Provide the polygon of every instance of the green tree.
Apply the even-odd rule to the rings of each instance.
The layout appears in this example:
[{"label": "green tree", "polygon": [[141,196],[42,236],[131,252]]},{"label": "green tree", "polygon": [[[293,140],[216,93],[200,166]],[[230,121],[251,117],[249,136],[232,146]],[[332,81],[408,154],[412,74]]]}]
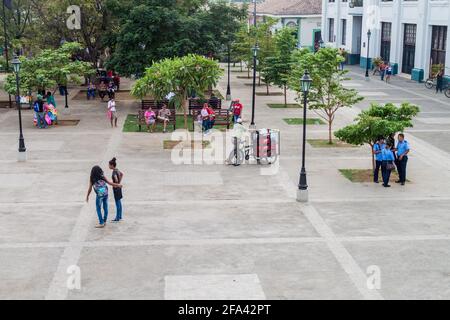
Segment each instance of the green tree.
[{"label": "green tree", "polygon": [[[367,110],[362,111],[356,119],[355,118],[356,123],[347,126],[335,132],[336,137],[345,142],[356,146],[367,144],[369,145],[371,154],[375,143],[379,137],[387,137],[393,134],[404,131],[405,129],[413,126],[412,120],[420,111],[419,107],[408,103],[402,103],[399,108],[391,103],[386,104],[387,105],[374,104]],[[373,156],[372,157],[372,166],[375,167]]]},{"label": "green tree", "polygon": [[118,17],[120,29],[111,44],[112,48],[112,53],[107,63],[108,67],[116,70],[125,75],[141,75],[149,61],[158,61],[165,58],[180,57],[191,53],[196,54],[217,56],[224,44],[228,45],[232,42],[246,15],[245,7],[241,8],[225,1],[167,0],[130,0],[126,1],[110,0],[109,7],[112,13]]},{"label": "green tree", "polygon": [[248,75],[248,78],[250,78],[250,71],[253,60],[252,52],[251,49],[255,44],[253,39],[250,35],[247,25],[243,25],[236,34],[234,43],[232,45],[232,53],[234,60],[239,61],[241,68],[242,72],[242,62],[245,63]]},{"label": "green tree", "polygon": [[[81,45],[77,43],[66,43],[57,49],[48,49],[43,51],[35,57],[29,59],[21,57],[22,66],[20,70],[21,88],[21,92],[34,92],[38,90],[44,90],[48,88],[56,88],[57,85],[66,85],[70,83],[81,83],[81,77],[94,73],[91,63],[74,60],[73,57],[78,51],[82,49]],[[11,94],[16,94],[16,89],[15,74],[9,74],[5,83],[5,90]]]},{"label": "green tree", "polygon": [[162,99],[171,92],[175,94],[175,100],[176,104],[183,107],[185,127],[187,130],[188,98],[188,94],[194,90],[200,97],[211,87],[216,85],[222,74],[222,71],[216,61],[197,55],[190,54],[184,57],[178,58],[167,59],[154,63],[151,67],[147,68],[143,77],[136,82],[132,89],[132,95],[136,97],[141,98],[150,95],[155,99]]},{"label": "green tree", "polygon": [[[85,50],[77,54],[84,60],[96,65],[105,53],[106,45],[106,39],[112,34],[116,32],[118,25],[114,15],[112,15],[107,4],[112,0],[31,0],[34,17],[32,25],[33,31],[33,42],[38,44],[42,48],[49,47],[58,48],[63,41],[72,42],[76,42],[81,43]],[[67,26],[67,20],[71,14],[67,13],[67,8],[72,5],[80,6],[81,12],[80,30],[70,30]]]},{"label": "green tree", "polygon": [[278,32],[275,37],[275,56],[265,58],[264,67],[261,71],[265,82],[267,86],[267,91],[269,95],[269,87],[272,83],[284,89],[284,101],[287,106],[287,87],[292,66],[292,54],[296,47],[296,42],[295,38],[292,34],[292,28],[284,28]]},{"label": "green tree", "polygon": [[303,95],[300,84],[300,80],[303,75],[305,70],[308,70],[312,79],[312,85],[308,96],[309,104],[309,108],[328,123],[328,136],[329,144],[333,144],[333,132],[332,127],[337,111],[344,107],[351,107],[364,99],[358,95],[356,90],[345,88],[343,82],[350,79],[345,76],[348,71],[343,71],[339,70],[339,64],[344,59],[339,53],[337,49],[329,48],[324,48],[315,53],[313,53],[306,49],[299,50],[293,54],[293,68],[289,78],[289,87],[298,92],[300,98]]}]

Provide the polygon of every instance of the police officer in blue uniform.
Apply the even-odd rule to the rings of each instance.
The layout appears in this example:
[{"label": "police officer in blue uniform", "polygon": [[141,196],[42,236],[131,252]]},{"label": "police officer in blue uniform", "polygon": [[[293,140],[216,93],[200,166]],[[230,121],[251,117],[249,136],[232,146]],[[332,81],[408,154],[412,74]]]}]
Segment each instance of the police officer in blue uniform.
[{"label": "police officer in blue uniform", "polygon": [[383,162],[382,153],[383,149],[385,149],[385,141],[383,137],[379,137],[373,147],[373,153],[375,157],[375,162],[374,179],[374,183],[379,183],[379,172],[382,166],[382,160]]},{"label": "police officer in blue uniform", "polygon": [[408,155],[410,151],[410,147],[408,141],[405,140],[405,138],[404,134],[399,134],[398,137],[398,142],[396,150],[397,150],[398,167],[399,179],[396,183],[400,183],[401,185],[405,185],[406,181],[406,172],[408,160]]},{"label": "police officer in blue uniform", "polygon": [[389,184],[391,173],[392,171],[395,167],[394,163],[395,159],[393,151],[391,149],[390,145],[385,145],[385,147],[382,151],[382,167],[383,186],[386,188],[392,187]]}]

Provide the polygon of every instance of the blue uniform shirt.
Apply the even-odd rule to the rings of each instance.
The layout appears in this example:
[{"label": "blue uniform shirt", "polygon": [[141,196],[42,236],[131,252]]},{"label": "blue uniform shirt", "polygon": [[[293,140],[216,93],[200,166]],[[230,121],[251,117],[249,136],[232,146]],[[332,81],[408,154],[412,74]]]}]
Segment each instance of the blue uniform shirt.
[{"label": "blue uniform shirt", "polygon": [[397,154],[399,157],[403,155],[404,155],[404,153],[410,150],[410,148],[409,143],[405,140],[401,142],[398,142],[397,149]]},{"label": "blue uniform shirt", "polygon": [[[387,145],[383,144],[376,143],[373,148],[373,151],[376,152],[384,150],[386,146]],[[376,161],[383,161],[382,154],[381,152],[377,154],[375,154],[375,157]]]},{"label": "blue uniform shirt", "polygon": [[395,160],[393,152],[389,149],[384,148],[382,151],[381,156],[382,154],[382,161],[393,161]]}]

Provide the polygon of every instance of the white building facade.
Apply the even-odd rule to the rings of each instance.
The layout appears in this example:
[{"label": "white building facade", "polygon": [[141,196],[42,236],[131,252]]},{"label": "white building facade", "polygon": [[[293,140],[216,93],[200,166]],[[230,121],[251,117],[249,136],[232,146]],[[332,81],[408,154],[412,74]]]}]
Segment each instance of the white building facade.
[{"label": "white building facade", "polygon": [[[322,0],[266,0],[257,2],[257,21],[263,21],[268,17],[277,19],[277,23],[273,28],[274,32],[284,27],[290,27],[296,30],[296,36],[299,48],[310,48],[312,51],[322,37],[321,33],[322,17]],[[252,12],[253,14],[253,5],[250,5],[249,10],[249,23],[252,24],[254,22]]]},{"label": "white building facade", "polygon": [[[365,68],[368,56],[370,65],[373,58],[380,57],[385,61],[391,63],[395,73],[402,73],[410,75],[412,80],[421,81],[430,76],[432,72],[442,66],[446,69],[446,74],[450,76],[450,68],[445,67],[450,65],[450,43],[448,39],[448,28],[450,24],[450,0],[322,0],[322,11],[323,41],[329,46],[340,48],[345,48],[348,53],[348,64],[359,64]],[[368,33],[369,29],[371,35],[368,43]]]}]

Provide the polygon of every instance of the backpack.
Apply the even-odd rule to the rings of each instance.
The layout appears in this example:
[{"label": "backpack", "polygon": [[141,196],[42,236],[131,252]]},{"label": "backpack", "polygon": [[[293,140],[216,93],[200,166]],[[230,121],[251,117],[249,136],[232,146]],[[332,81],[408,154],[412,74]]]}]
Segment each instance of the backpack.
[{"label": "backpack", "polygon": [[93,186],[94,190],[96,193],[98,197],[107,197],[108,195],[108,188],[106,182],[103,180],[98,180]]},{"label": "backpack", "polygon": [[34,111],[38,113],[39,111],[39,102],[36,101],[34,104]]}]

